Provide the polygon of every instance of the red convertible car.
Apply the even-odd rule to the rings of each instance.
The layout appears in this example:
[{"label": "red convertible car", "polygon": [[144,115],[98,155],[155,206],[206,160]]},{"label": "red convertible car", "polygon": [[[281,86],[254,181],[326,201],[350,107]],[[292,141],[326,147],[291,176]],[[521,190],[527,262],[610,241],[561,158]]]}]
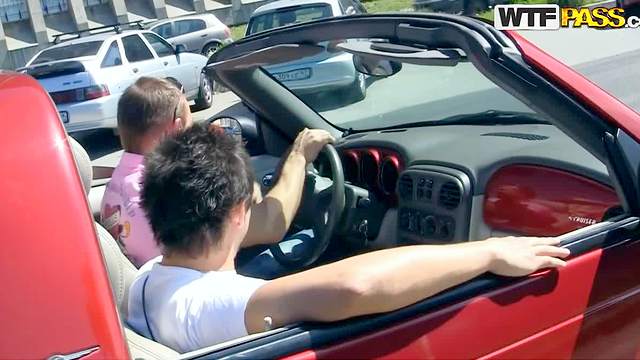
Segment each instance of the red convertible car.
[{"label": "red convertible car", "polygon": [[[127,289],[136,270],[125,258],[114,240],[93,218],[110,169],[92,167],[85,151],[65,134],[53,102],[35,80],[24,75],[0,71],[0,113],[6,121],[0,134],[2,179],[0,189],[0,211],[4,245],[0,257],[0,279],[5,288],[0,299],[0,358],[98,359],[131,358],[281,358],[300,360],[333,358],[635,358],[640,356],[640,244],[638,237],[640,206],[640,115],[518,35],[499,31],[478,20],[445,14],[386,14],[327,19],[265,32],[231,44],[211,57],[209,71],[244,100],[243,112],[233,108],[220,114],[240,126],[263,186],[269,188],[279,157],[302,127],[327,129],[339,139],[334,145],[339,156],[327,156],[309,168],[307,186],[295,227],[315,226],[319,234],[316,249],[303,258],[276,257],[293,271],[372,250],[418,243],[447,243],[479,240],[498,235],[561,236],[572,255],[565,268],[513,280],[486,275],[397,311],[324,324],[300,323],[181,355],[132,331],[125,323]],[[354,69],[366,75],[367,97],[347,106],[330,92],[311,101],[298,98],[288,88],[288,81],[298,81],[331,59],[318,53],[352,54]],[[299,65],[288,74],[275,75],[264,69],[287,63]]]}]

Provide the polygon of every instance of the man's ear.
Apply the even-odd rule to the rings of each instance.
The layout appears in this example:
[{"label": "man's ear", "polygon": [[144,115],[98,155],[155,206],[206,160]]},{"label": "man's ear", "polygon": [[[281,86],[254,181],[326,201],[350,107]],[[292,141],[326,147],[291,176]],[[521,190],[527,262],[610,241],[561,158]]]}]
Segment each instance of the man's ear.
[{"label": "man's ear", "polygon": [[176,117],[173,121],[172,125],[172,129],[174,132],[178,132],[183,130],[186,128],[185,121],[180,117]]},{"label": "man's ear", "polygon": [[230,219],[233,224],[240,227],[244,224],[245,220],[246,210],[247,210],[244,202],[242,202],[238,204],[231,208],[230,213]]}]

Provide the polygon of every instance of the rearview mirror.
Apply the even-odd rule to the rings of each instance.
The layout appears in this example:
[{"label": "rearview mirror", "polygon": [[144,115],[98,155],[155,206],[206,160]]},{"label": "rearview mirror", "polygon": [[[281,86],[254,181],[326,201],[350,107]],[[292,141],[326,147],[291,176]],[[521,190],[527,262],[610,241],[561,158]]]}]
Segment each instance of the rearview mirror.
[{"label": "rearview mirror", "polygon": [[375,77],[389,77],[399,72],[402,68],[402,63],[395,61],[387,60],[371,56],[353,55],[353,63],[357,71],[361,73]]},{"label": "rearview mirror", "polygon": [[175,53],[178,54],[186,52],[186,48],[185,45],[181,44],[177,44],[175,47]]}]

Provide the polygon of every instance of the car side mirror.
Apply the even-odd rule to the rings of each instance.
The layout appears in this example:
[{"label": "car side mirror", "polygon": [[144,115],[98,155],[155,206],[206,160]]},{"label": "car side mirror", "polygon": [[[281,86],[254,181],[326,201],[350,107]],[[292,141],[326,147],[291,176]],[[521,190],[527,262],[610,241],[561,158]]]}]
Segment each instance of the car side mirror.
[{"label": "car side mirror", "polygon": [[402,68],[402,63],[395,61],[387,60],[369,56],[353,55],[353,63],[356,70],[361,73],[375,77],[389,77],[399,72]]},{"label": "car side mirror", "polygon": [[357,13],[356,9],[352,6],[350,6],[345,10],[345,14],[348,15],[353,15]]},{"label": "car side mirror", "polygon": [[182,44],[177,44],[175,47],[175,51],[176,55],[186,52],[186,46]]}]

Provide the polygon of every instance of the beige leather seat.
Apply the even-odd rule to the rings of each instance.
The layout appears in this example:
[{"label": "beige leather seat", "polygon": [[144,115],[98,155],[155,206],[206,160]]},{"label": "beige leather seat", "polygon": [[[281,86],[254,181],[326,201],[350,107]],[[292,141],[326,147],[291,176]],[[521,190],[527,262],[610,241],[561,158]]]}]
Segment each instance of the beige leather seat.
[{"label": "beige leather seat", "polygon": [[[95,225],[111,285],[118,310],[121,319],[125,319],[127,314],[128,290],[137,270],[133,264],[125,257],[116,241],[97,221]],[[136,333],[123,324],[125,334],[129,347],[130,353],[133,359],[176,359],[179,354],[171,349],[144,337]],[[93,174],[90,158],[82,146],[69,136],[69,140],[86,194],[88,195]]]}]

